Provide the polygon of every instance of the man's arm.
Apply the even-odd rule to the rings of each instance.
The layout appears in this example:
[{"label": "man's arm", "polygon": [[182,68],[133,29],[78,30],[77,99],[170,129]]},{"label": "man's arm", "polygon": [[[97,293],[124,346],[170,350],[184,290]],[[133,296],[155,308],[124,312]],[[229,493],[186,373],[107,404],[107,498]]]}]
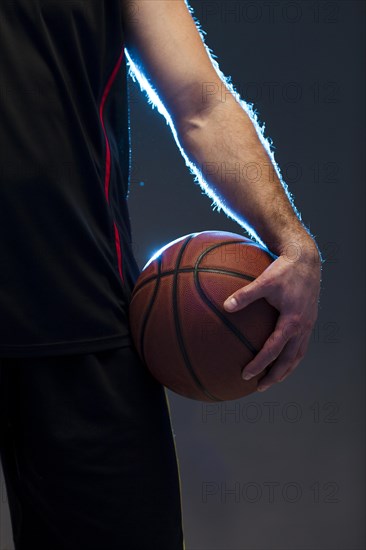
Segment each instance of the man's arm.
[{"label": "man's arm", "polygon": [[202,111],[210,108],[210,103],[203,103],[201,95],[201,83],[205,81],[221,82],[214,69],[210,58],[191,15],[184,0],[121,0],[122,11],[125,34],[125,45],[129,55],[139,71],[147,78],[150,84],[158,93],[160,99],[169,113],[176,129],[183,133]]},{"label": "man's arm", "polygon": [[255,281],[235,293],[238,309],[263,296],[281,312],[275,332],[252,362],[247,365],[245,371],[256,375],[272,362],[271,370],[262,380],[263,385],[273,383],[293,371],[305,353],[316,318],[319,298],[321,261],[316,244],[297,214],[275,162],[268,142],[264,137],[252,111],[226,84],[217,64],[213,61],[183,0],[121,0],[123,6],[127,49],[132,61],[157,93],[169,116],[179,144],[188,164],[207,193],[218,206],[280,257]]}]

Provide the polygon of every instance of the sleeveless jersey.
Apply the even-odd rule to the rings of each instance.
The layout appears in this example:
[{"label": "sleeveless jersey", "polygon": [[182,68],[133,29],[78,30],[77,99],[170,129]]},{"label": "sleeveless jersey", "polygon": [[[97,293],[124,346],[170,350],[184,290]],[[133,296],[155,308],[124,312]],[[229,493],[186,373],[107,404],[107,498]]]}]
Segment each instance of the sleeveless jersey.
[{"label": "sleeveless jersey", "polygon": [[92,352],[131,344],[128,311],[132,290],[140,271],[132,251],[131,230],[127,201],[129,189],[130,147],[127,79],[121,0],[0,0],[0,357],[14,357]]}]

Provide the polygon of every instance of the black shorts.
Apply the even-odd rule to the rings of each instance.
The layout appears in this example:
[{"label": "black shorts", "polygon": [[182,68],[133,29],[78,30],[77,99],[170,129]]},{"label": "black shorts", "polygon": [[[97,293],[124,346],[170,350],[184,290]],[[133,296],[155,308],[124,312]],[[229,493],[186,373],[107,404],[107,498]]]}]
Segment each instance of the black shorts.
[{"label": "black shorts", "polygon": [[41,550],[184,550],[182,522],[179,468],[171,426],[169,406],[164,387],[155,380],[141,362],[134,346],[98,352],[51,357],[13,358],[0,358],[0,447],[16,550],[34,549]]}]

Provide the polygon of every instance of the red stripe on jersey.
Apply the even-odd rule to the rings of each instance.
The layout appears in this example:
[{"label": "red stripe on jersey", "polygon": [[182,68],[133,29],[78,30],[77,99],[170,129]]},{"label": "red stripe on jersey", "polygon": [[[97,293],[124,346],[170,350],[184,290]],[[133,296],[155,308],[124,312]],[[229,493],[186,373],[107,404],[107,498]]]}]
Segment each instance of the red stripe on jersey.
[{"label": "red stripe on jersey", "polygon": [[[109,189],[111,165],[111,155],[109,142],[104,123],[103,114],[105,103],[121,64],[124,53],[124,48],[122,47],[121,53],[113,70],[108,80],[103,93],[99,109],[99,115],[105,139],[106,149],[105,172],[105,178],[104,182],[105,196],[109,206]],[[123,282],[124,282],[122,267],[122,255],[120,239],[118,229],[114,220],[115,245],[117,253],[118,265],[120,276]]]}]

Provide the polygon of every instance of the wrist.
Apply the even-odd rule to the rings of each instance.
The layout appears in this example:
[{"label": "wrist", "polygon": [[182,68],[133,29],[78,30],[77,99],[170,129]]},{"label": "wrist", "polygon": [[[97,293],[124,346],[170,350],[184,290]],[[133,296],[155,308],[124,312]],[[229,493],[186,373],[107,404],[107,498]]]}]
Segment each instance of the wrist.
[{"label": "wrist", "polygon": [[272,250],[270,246],[269,248],[279,256],[281,256],[286,260],[290,262],[295,262],[299,261],[310,264],[317,265],[317,264],[321,265],[322,261],[321,255],[318,247],[314,239],[304,230],[301,232],[294,232],[281,239]]}]

